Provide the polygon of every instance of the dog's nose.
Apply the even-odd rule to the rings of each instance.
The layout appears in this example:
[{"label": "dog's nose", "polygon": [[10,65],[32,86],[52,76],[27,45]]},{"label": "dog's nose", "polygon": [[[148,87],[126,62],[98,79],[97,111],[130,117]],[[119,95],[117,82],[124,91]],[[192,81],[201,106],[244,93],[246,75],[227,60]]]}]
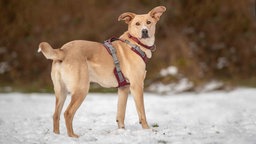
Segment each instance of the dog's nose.
[{"label": "dog's nose", "polygon": [[143,34],[147,35],[148,34],[148,30],[147,29],[143,29],[142,31],[142,35]]},{"label": "dog's nose", "polygon": [[148,32],[148,30],[146,29],[142,29],[141,33],[142,31],[142,38],[148,38],[149,37]]}]

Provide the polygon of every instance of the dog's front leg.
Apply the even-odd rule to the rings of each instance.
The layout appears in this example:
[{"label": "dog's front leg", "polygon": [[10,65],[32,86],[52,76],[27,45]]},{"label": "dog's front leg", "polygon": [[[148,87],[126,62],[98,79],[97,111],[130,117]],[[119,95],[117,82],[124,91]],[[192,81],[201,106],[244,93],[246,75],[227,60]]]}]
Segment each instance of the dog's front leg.
[{"label": "dog's front leg", "polygon": [[116,120],[118,124],[118,128],[121,129],[121,128],[125,128],[124,122],[126,109],[127,100],[129,91],[129,86],[127,86],[125,87],[119,88],[118,91],[118,101],[117,112],[117,116]]},{"label": "dog's front leg", "polygon": [[147,123],[145,111],[144,105],[143,90],[143,82],[142,84],[140,83],[141,84],[135,83],[137,84],[133,84],[130,86],[131,92],[134,98],[137,110],[137,111],[139,118],[140,123],[144,129],[148,129],[149,127]]}]

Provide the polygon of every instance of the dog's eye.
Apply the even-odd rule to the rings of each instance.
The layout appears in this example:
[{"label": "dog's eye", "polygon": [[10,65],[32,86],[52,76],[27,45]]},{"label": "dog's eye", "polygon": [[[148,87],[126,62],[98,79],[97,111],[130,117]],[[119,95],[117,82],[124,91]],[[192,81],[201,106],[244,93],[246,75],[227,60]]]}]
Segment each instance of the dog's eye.
[{"label": "dog's eye", "polygon": [[151,24],[151,21],[147,21],[147,24]]},{"label": "dog's eye", "polygon": [[136,26],[139,26],[141,24],[138,22],[136,22]]}]

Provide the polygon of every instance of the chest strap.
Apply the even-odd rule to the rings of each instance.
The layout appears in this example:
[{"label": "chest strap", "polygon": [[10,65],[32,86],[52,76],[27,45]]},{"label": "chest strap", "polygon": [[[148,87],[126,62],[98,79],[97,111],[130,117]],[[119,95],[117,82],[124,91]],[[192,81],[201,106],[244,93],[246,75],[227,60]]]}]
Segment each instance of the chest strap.
[{"label": "chest strap", "polygon": [[114,70],[114,74],[117,80],[118,84],[118,88],[121,87],[125,86],[130,84],[125,78],[121,70],[119,61],[117,57],[116,50],[111,43],[116,40],[120,40],[119,39],[112,37],[114,38],[111,38],[105,41],[104,42],[103,44],[104,46],[112,57],[114,62],[115,67]]}]

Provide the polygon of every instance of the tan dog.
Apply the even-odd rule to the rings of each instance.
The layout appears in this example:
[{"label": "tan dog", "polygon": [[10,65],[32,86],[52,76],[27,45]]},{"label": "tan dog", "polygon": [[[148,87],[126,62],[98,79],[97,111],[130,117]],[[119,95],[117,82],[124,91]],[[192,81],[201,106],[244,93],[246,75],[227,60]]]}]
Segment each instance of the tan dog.
[{"label": "tan dog", "polygon": [[[52,66],[51,77],[53,82],[56,99],[56,105],[53,117],[53,129],[54,133],[59,134],[59,121],[64,102],[69,91],[71,94],[71,101],[64,114],[68,135],[71,137],[78,137],[73,130],[72,122],[75,113],[85,98],[89,90],[90,82],[95,82],[104,87],[118,87],[118,82],[113,72],[115,65],[111,56],[103,45],[102,43],[80,40],[76,40],[67,43],[59,49],[53,49],[48,43],[44,42],[40,43],[39,46],[38,52],[42,52],[47,59],[53,60]],[[118,20],[124,20],[128,25],[128,30],[124,34],[120,36],[119,40],[112,42],[113,47],[115,48],[122,72],[126,80],[129,81],[130,85],[121,87],[118,88],[118,103],[117,118],[118,128],[124,128],[124,121],[128,94],[130,90],[134,98],[140,123],[145,130],[149,128],[146,118],[144,106],[143,94],[144,80],[146,73],[146,65],[142,58],[138,54],[131,50],[131,44],[139,46],[141,50],[145,53],[147,58],[151,58],[152,53],[151,50],[145,47],[154,45],[155,39],[155,27],[157,22],[162,14],[167,9],[163,6],[159,6],[152,9],[148,14],[137,15],[133,13],[129,12],[124,13],[119,16]],[[124,40],[130,41],[130,45],[124,42]]]}]

